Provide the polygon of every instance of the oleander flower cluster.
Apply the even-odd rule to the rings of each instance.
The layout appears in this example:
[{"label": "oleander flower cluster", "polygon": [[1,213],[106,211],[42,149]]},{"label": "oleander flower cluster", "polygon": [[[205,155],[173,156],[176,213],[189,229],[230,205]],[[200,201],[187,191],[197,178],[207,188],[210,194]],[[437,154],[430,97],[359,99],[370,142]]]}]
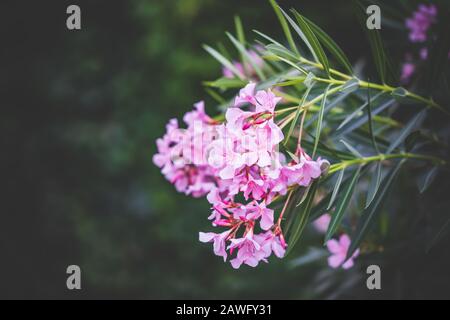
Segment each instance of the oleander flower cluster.
[{"label": "oleander flower cluster", "polygon": [[195,109],[184,116],[185,128],[180,128],[176,119],[172,119],[166,127],[167,133],[157,141],[158,153],[154,155],[153,161],[161,170],[167,180],[174,184],[178,191],[194,197],[205,196],[211,205],[210,219],[213,227],[221,229],[216,232],[199,232],[199,241],[213,244],[214,253],[230,263],[234,268],[238,268],[243,264],[254,267],[261,262],[266,262],[272,254],[280,258],[284,257],[287,246],[281,226],[282,213],[278,213],[278,218],[275,222],[275,211],[268,206],[278,197],[285,195],[291,187],[307,187],[329,167],[328,161],[320,158],[313,160],[301,147],[297,148],[294,159],[287,161],[287,157],[278,149],[284,138],[283,132],[274,119],[277,105],[281,99],[270,90],[256,90],[256,83],[250,82],[240,90],[233,103],[225,112],[225,121],[220,122],[212,118],[205,113],[203,101],[195,104]]}]

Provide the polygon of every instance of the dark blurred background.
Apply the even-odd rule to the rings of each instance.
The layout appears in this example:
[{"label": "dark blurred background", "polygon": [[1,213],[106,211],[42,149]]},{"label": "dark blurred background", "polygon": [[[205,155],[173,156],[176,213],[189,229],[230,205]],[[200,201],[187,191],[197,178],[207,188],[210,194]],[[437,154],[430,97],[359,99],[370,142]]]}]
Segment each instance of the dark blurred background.
[{"label": "dark blurred background", "polygon": [[[205,43],[215,46],[219,41],[225,41],[224,30],[234,31],[233,14],[239,14],[250,39],[254,38],[251,29],[257,29],[282,40],[282,31],[268,1],[167,0],[95,1],[20,1],[2,1],[0,8],[1,47],[0,52],[1,159],[2,177],[0,236],[0,298],[256,298],[375,297],[396,298],[432,295],[438,284],[448,280],[448,256],[441,257],[449,248],[436,250],[445,265],[439,265],[440,281],[411,290],[407,268],[396,270],[402,274],[400,283],[386,284],[386,290],[376,294],[363,289],[365,282],[356,270],[350,271],[355,277],[353,283],[343,281],[332,290],[318,287],[328,271],[315,265],[294,269],[285,261],[276,260],[255,269],[244,267],[237,271],[212,254],[210,246],[198,243],[198,231],[210,230],[208,202],[203,199],[193,199],[177,193],[152,163],[156,138],[163,135],[166,123],[170,118],[182,116],[197,101],[207,97],[200,82],[220,77],[220,67],[200,46]],[[352,14],[350,1],[280,1],[284,8],[295,7],[330,33],[354,62],[360,57],[369,55],[370,49]],[[69,4],[79,4],[82,14],[82,30],[69,32],[66,27],[66,9]],[[66,266],[78,264],[82,271],[82,291],[69,291],[66,287]],[[434,193],[448,194],[447,189],[436,188]],[[215,113],[209,102],[208,113]],[[312,234],[310,242],[318,241]]]}]

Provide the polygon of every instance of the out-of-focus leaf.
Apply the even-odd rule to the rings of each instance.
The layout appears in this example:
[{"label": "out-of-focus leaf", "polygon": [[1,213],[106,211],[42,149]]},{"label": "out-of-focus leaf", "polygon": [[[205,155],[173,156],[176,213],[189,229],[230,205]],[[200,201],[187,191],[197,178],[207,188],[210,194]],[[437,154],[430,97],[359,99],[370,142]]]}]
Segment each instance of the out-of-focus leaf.
[{"label": "out-of-focus leaf", "polygon": [[[341,136],[353,131],[365,124],[368,121],[367,117],[363,115],[364,116],[362,116],[351,121],[346,125],[338,130],[336,130],[336,135],[337,135]],[[375,115],[381,112],[395,103],[395,99],[389,99],[373,110],[372,115]]]},{"label": "out-of-focus leaf", "polygon": [[246,82],[237,78],[227,78],[223,77],[213,81],[208,81],[204,82],[205,85],[211,87],[220,88],[218,89],[225,90],[231,88],[242,88],[246,83]]},{"label": "out-of-focus leaf", "polygon": [[386,152],[387,154],[391,153],[394,149],[398,147],[412,131],[414,128],[422,122],[426,115],[426,109],[420,112],[413,117],[405,126],[401,131],[397,137],[393,140]]},{"label": "out-of-focus leaf", "polygon": [[346,211],[350,202],[354,190],[361,172],[361,166],[359,166],[354,172],[349,182],[345,185],[336,205],[336,209],[331,216],[331,220],[329,224],[328,229],[325,236],[325,243],[332,238],[334,234],[339,226]]},{"label": "out-of-focus leaf", "polygon": [[224,56],[214,49],[207,45],[204,45],[203,48],[212,56],[225,67],[232,71],[236,76],[242,80],[245,78],[243,74],[227,59]]},{"label": "out-of-focus leaf", "polygon": [[340,142],[344,144],[347,149],[356,157],[359,158],[363,158],[363,156],[352,146],[347,142],[345,140],[341,139]]},{"label": "out-of-focus leaf", "polygon": [[[341,129],[343,127],[357,116],[361,116],[363,111],[368,105],[368,101],[366,101],[366,102],[354,111],[347,116],[346,117],[344,121],[338,126],[337,130]],[[375,97],[373,97],[372,101],[376,100],[379,97],[383,94],[383,92],[379,92]]]},{"label": "out-of-focus leaf", "polygon": [[309,248],[308,252],[302,256],[298,257],[289,262],[289,267],[294,268],[306,265],[320,260],[328,256],[329,252],[328,251],[324,249],[314,248]]},{"label": "out-of-focus leaf", "polygon": [[312,154],[312,158],[314,158],[316,153],[317,147],[319,142],[322,129],[323,118],[325,109],[326,102],[328,94],[329,89],[331,86],[331,84],[326,87],[321,103],[320,109],[319,111],[319,115],[316,127],[316,133],[314,142],[314,146]]},{"label": "out-of-focus leaf", "polygon": [[367,195],[365,208],[369,207],[369,206],[373,200],[377,192],[380,185],[381,179],[382,167],[382,163],[377,161],[375,169],[371,178],[371,180],[369,186]]},{"label": "out-of-focus leaf", "polygon": [[319,27],[311,21],[304,17],[303,17],[308,23],[311,28],[320,41],[331,53],[336,59],[346,70],[349,74],[353,74],[352,67],[347,57],[340,47],[336,44],[332,38]]},{"label": "out-of-focus leaf", "polygon": [[355,91],[359,88],[359,80],[355,78],[351,78],[353,79],[348,80],[343,86],[340,91],[346,93],[351,93]]},{"label": "out-of-focus leaf", "polygon": [[343,168],[339,173],[334,187],[331,196],[330,201],[326,209],[329,210],[332,206],[337,195],[344,176],[345,170],[345,168]]},{"label": "out-of-focus leaf", "polygon": [[288,249],[286,253],[286,256],[292,251],[302,234],[308,221],[309,221],[309,217],[314,198],[316,193],[318,184],[317,180],[312,183],[309,192],[305,200],[299,208],[299,214],[295,217],[296,219],[292,228],[288,241]]},{"label": "out-of-focus leaf", "polygon": [[436,166],[429,170],[424,174],[419,177],[418,184],[420,193],[424,193],[434,180],[439,170],[440,169]]},{"label": "out-of-focus leaf", "polygon": [[234,36],[227,32],[226,34],[241,54],[245,57],[247,62],[249,62],[253,69],[261,80],[265,80],[266,78],[261,68],[256,64],[254,60],[246,49],[243,44],[238,41]]},{"label": "out-of-focus leaf", "polygon": [[290,47],[297,55],[298,57],[299,53],[298,50],[293,39],[289,26],[280,8],[277,3],[273,0],[269,0],[278,18]]},{"label": "out-of-focus leaf", "polygon": [[215,100],[220,104],[224,104],[226,101],[225,99],[216,92],[215,91],[210,89],[211,88],[205,88],[205,91]]},{"label": "out-of-focus leaf", "polygon": [[398,174],[400,169],[406,160],[402,159],[397,163],[395,167],[390,170],[383,181],[379,191],[372,202],[369,207],[364,210],[358,224],[357,228],[352,237],[352,241],[349,250],[348,250],[346,259],[352,256],[356,249],[357,249],[372,225],[374,220],[376,216],[382,208],[382,205],[386,202],[389,191],[393,184]]},{"label": "out-of-focus leaf", "polygon": [[[372,101],[370,93],[370,87],[368,87],[367,90],[367,104],[368,108],[367,113],[368,121],[369,133],[371,138],[372,144],[374,148],[378,154],[380,153],[376,140],[373,128],[372,117]],[[379,94],[375,96],[375,99],[381,94],[380,92]]]}]

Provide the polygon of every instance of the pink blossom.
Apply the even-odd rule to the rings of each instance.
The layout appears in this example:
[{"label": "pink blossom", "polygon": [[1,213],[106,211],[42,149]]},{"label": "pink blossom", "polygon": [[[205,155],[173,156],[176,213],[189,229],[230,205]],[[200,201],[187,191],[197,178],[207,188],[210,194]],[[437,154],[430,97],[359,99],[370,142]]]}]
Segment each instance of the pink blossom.
[{"label": "pink blossom", "polygon": [[199,232],[199,240],[204,243],[209,242],[213,242],[214,253],[218,256],[222,256],[225,262],[227,258],[226,247],[225,241],[231,231],[226,231],[219,234],[218,234],[211,232],[206,233],[202,232]]},{"label": "pink blossom", "polygon": [[[248,78],[254,78],[258,80],[257,74],[255,68],[254,70],[254,65],[259,68],[262,68],[264,64],[263,60],[258,53],[254,50],[248,50],[248,55],[252,63],[246,61],[243,65],[241,62],[233,61],[232,64],[240,73]],[[222,75],[227,78],[234,78],[235,76],[232,70],[226,67],[222,67]],[[254,49],[259,49],[258,47]]]},{"label": "pink blossom", "polygon": [[[166,127],[166,134],[157,141],[158,153],[154,155],[153,160],[167,179],[174,184],[178,191],[196,197],[205,196],[211,205],[211,213],[209,217],[214,227],[225,228],[221,233],[199,232],[199,240],[203,242],[212,242],[215,254],[223,257],[225,262],[229,255],[235,257],[229,260],[235,269],[244,264],[254,267],[261,261],[265,262],[273,254],[279,258],[283,257],[287,246],[281,228],[282,217],[274,222],[274,210],[269,206],[274,197],[287,194],[287,189],[295,185],[303,187],[309,186],[313,179],[318,179],[329,165],[328,161],[320,159],[313,160],[301,149],[297,149],[298,160],[286,164],[286,158],[278,149],[279,143],[284,139],[283,132],[274,121],[276,105],[281,101],[271,90],[256,90],[256,84],[251,82],[239,91],[233,106],[227,109],[224,123],[219,123],[206,114],[203,101],[195,104],[194,110],[187,113],[183,118],[188,128],[179,128],[177,120],[172,119]],[[245,199],[245,203],[238,202],[234,199]]]},{"label": "pink blossom", "polygon": [[435,5],[431,5],[427,6],[422,4],[418,6],[418,10],[414,12],[412,17],[407,19],[405,22],[406,27],[410,30],[409,37],[410,41],[415,42],[422,42],[426,41],[427,37],[427,32],[431,25],[436,21],[437,9]]},{"label": "pink blossom", "polygon": [[414,74],[415,70],[415,66],[414,64],[410,62],[407,62],[402,65],[402,71],[401,75],[400,80],[402,83],[407,83],[410,79],[413,74]]},{"label": "pink blossom", "polygon": [[329,223],[330,223],[331,217],[329,214],[324,214],[314,221],[314,226],[319,232],[324,233],[327,231]]},{"label": "pink blossom", "polygon": [[345,261],[346,256],[351,243],[349,236],[345,234],[340,236],[339,241],[333,239],[328,241],[326,245],[328,249],[332,255],[328,259],[328,263],[330,267],[335,268],[342,266],[342,268],[347,269],[351,268],[354,264],[354,260],[359,254],[359,249],[357,249],[349,259]]},{"label": "pink blossom", "polygon": [[179,128],[177,120],[172,118],[166,127],[166,134],[161,138],[157,139],[157,146],[158,152],[153,157],[153,161],[161,170],[166,179],[175,185],[177,191],[196,197],[203,196],[222,183],[217,179],[217,171],[206,162],[206,148],[215,137],[215,125],[213,120],[204,112],[204,105],[202,101],[195,105],[195,110],[187,113],[184,119],[189,128],[185,129]]},{"label": "pink blossom", "polygon": [[231,239],[231,243],[227,249],[237,249],[237,254],[235,258],[230,261],[231,265],[236,269],[240,267],[243,263],[248,265],[252,267],[256,267],[261,260],[267,263],[267,251],[262,248],[260,243],[255,240],[253,236],[253,232],[248,232],[243,238]]},{"label": "pink blossom", "polygon": [[423,49],[422,47],[419,53],[420,57],[422,60],[426,60],[428,56],[428,50],[425,46]]}]

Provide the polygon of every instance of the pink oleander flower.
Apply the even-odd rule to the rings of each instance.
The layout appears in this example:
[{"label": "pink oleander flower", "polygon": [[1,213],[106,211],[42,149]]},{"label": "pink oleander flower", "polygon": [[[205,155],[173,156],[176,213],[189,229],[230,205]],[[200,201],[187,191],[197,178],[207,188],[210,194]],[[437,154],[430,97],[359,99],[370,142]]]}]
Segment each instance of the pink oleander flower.
[{"label": "pink oleander flower", "polygon": [[409,82],[410,78],[411,78],[415,71],[415,65],[411,62],[407,62],[402,65],[402,70],[400,80],[402,83],[406,83]]},{"label": "pink oleander flower", "polygon": [[351,268],[354,264],[354,260],[359,254],[359,249],[357,249],[349,259],[345,261],[346,256],[351,243],[349,236],[345,234],[340,236],[339,241],[333,239],[328,241],[326,245],[331,254],[331,255],[328,259],[328,263],[330,267],[335,268],[342,266],[343,269],[347,269]]},{"label": "pink oleander flower", "polygon": [[157,139],[157,146],[158,152],[153,157],[154,164],[158,166],[167,180],[174,184],[178,192],[182,192],[193,197],[199,197],[203,196],[222,183],[217,178],[217,171],[206,162],[206,148],[215,139],[216,133],[216,123],[204,111],[204,105],[202,101],[194,105],[196,110],[186,113],[184,120],[188,127],[185,129],[179,128],[178,123],[176,119],[172,119],[166,127],[166,134],[161,138]]},{"label": "pink oleander flower", "polygon": [[[265,91],[261,90],[255,93],[255,83],[250,83],[241,90],[235,101],[235,107],[230,107],[227,111],[225,117],[227,122],[217,129],[218,134],[218,138],[211,144],[208,163],[219,170],[219,174],[222,179],[233,179],[243,167],[256,165],[262,168],[278,164],[279,159],[277,150],[278,144],[282,141],[284,137],[280,128],[274,123],[273,119],[275,106],[280,99],[273,94],[270,90]],[[256,111],[245,111],[238,107],[244,104],[249,104],[253,106]]]},{"label": "pink oleander flower", "polygon": [[423,49],[422,47],[419,53],[420,57],[422,60],[426,60],[428,57],[428,50],[425,46]]},{"label": "pink oleander flower", "polygon": [[430,27],[436,20],[437,10],[436,6],[432,4],[428,6],[421,4],[415,12],[414,12],[412,17],[407,19],[405,22],[406,27],[410,30],[409,36],[410,42],[422,42],[426,41],[427,37],[427,32]]},{"label": "pink oleander flower", "polygon": [[202,232],[199,232],[199,240],[204,243],[209,242],[213,242],[213,246],[214,252],[217,256],[222,256],[225,262],[227,258],[226,248],[226,244],[225,242],[230,232],[229,230],[226,231],[219,234],[218,234],[211,232],[206,233]]},{"label": "pink oleander flower", "polygon": [[244,237],[236,239],[230,239],[231,243],[227,249],[233,250],[237,250],[236,257],[230,261],[231,265],[236,269],[240,267],[243,263],[248,265],[252,267],[256,267],[261,260],[266,262],[267,252],[255,238],[252,231],[249,231]]},{"label": "pink oleander flower", "polygon": [[[286,158],[278,149],[279,143],[284,139],[283,132],[274,121],[276,105],[282,100],[270,90],[256,90],[256,83],[250,82],[238,93],[233,105],[226,110],[224,123],[218,123],[205,113],[203,101],[195,104],[194,110],[186,113],[183,118],[188,128],[179,128],[177,120],[172,119],[166,127],[166,134],[157,141],[158,153],[153,156],[154,163],[160,168],[166,179],[173,183],[178,191],[196,197],[205,196],[211,205],[211,213],[208,218],[214,227],[225,228],[221,233],[199,232],[199,241],[213,243],[214,253],[226,261],[229,254],[232,267],[237,268],[244,264],[254,267],[261,261],[265,262],[273,254],[279,258],[283,258],[287,246],[281,228],[282,214],[274,222],[274,210],[268,207],[274,197],[286,194],[289,187],[296,185],[303,187],[309,186],[313,179],[319,178],[329,165],[328,161],[320,159],[313,160],[299,147],[296,153],[298,160],[286,163]],[[245,203],[236,202],[235,199],[245,199]]]},{"label": "pink oleander flower", "polygon": [[[253,66],[253,64],[260,68],[262,68],[264,64],[263,60],[258,53],[254,50],[248,50],[248,54],[250,58],[252,63],[247,62],[243,64],[243,63],[235,61],[232,62],[233,65],[240,73],[248,78],[253,78],[256,80],[258,80],[256,72]],[[222,67],[222,75],[227,78],[235,78],[235,75],[232,70],[226,67]],[[259,50],[260,52],[259,48],[255,48]]]},{"label": "pink oleander flower", "polygon": [[324,214],[321,216],[313,222],[313,224],[317,231],[324,233],[327,231],[331,218],[332,217],[328,214]]}]

